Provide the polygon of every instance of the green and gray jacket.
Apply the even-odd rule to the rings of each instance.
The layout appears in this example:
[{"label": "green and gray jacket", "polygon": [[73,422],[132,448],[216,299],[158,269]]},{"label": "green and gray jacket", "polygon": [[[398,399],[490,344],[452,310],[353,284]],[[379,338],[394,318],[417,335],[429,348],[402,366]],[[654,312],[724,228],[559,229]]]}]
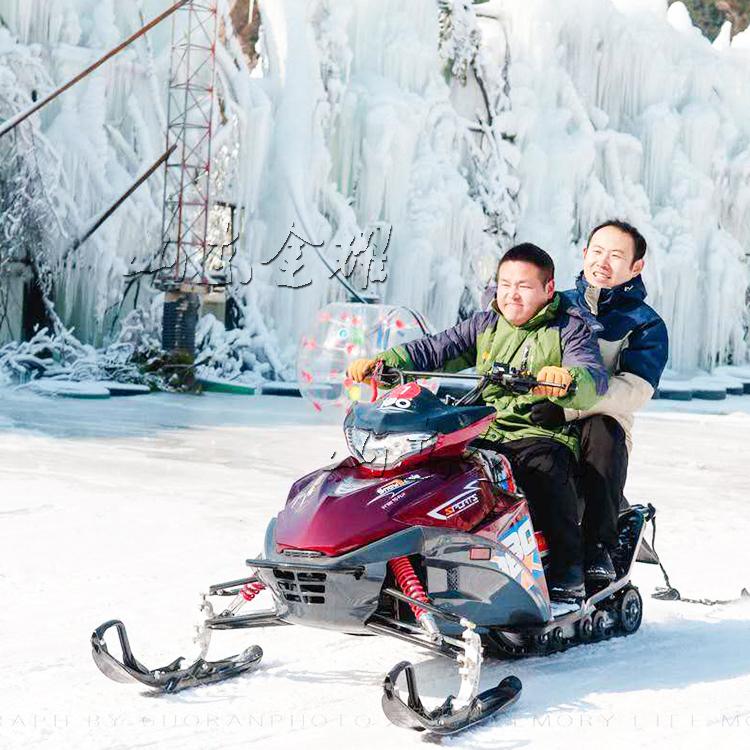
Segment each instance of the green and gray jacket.
[{"label": "green and gray jacket", "polygon": [[[552,300],[524,325],[514,326],[503,317],[494,302],[489,310],[477,313],[449,329],[387,350],[375,356],[390,366],[427,371],[457,372],[474,366],[479,374],[487,373],[494,363],[502,363],[537,374],[544,366],[561,366],[569,369],[577,386],[574,395],[549,399],[564,407],[574,409],[588,409],[607,391],[607,376],[595,335],[582,311],[574,306],[566,307],[556,293]],[[482,394],[486,403],[495,407],[498,415],[483,437],[495,441],[508,441],[531,437],[552,438],[568,446],[577,454],[578,450],[577,437],[567,426],[551,430],[530,422],[530,405],[545,398],[530,394],[513,395],[496,385],[489,385]]]}]

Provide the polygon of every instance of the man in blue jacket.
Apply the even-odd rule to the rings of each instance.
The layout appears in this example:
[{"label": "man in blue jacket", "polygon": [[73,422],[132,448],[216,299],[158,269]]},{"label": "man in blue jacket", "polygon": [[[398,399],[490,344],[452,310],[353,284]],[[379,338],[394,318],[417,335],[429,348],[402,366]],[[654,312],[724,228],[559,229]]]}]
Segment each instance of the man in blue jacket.
[{"label": "man in blue jacket", "polygon": [[615,572],[609,552],[617,545],[617,519],[627,473],[633,414],[649,401],[657,387],[668,357],[668,334],[663,319],[645,302],[646,290],[641,278],[647,246],[645,239],[635,227],[623,221],[609,220],[593,229],[584,250],[583,269],[574,288],[562,294],[566,300],[595,316],[601,328],[598,332],[600,350],[609,374],[609,390],[592,408],[584,410],[565,409],[549,400],[532,405],[531,420],[538,424],[554,428],[575,420],[580,428],[580,445],[581,491],[585,504],[583,530],[586,543],[585,573],[588,580],[614,580]]}]

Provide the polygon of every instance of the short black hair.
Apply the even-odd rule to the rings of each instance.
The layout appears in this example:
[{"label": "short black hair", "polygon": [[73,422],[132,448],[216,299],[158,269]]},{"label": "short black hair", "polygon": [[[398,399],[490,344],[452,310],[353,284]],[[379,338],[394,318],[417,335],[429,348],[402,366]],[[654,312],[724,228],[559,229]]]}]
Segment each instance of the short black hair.
[{"label": "short black hair", "polygon": [[498,264],[495,277],[497,278],[501,267],[505,262],[512,261],[520,261],[529,263],[538,268],[541,272],[542,282],[545,284],[554,278],[555,271],[554,262],[551,256],[541,248],[531,243],[522,243],[509,248],[501,258]]},{"label": "short black hair", "polygon": [[587,247],[590,245],[593,235],[599,230],[610,226],[614,227],[627,234],[632,238],[634,245],[634,254],[633,263],[645,257],[647,249],[647,243],[645,239],[638,229],[629,223],[618,219],[612,219],[604,222],[595,227],[590,233],[588,238]]}]

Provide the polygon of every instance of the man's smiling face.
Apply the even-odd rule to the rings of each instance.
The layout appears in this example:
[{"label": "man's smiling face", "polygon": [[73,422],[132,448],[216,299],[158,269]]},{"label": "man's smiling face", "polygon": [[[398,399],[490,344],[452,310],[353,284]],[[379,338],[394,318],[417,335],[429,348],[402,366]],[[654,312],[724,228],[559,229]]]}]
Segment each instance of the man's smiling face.
[{"label": "man's smiling face", "polygon": [[524,325],[551,300],[554,293],[554,279],[545,279],[543,271],[531,263],[522,261],[504,261],[498,269],[496,301],[498,308],[508,322],[516,326]]},{"label": "man's smiling face", "polygon": [[635,252],[635,244],[633,238],[627,233],[613,226],[605,226],[595,232],[584,252],[583,272],[585,279],[594,287],[611,288],[627,282],[640,273],[644,264],[643,258],[634,262]]}]

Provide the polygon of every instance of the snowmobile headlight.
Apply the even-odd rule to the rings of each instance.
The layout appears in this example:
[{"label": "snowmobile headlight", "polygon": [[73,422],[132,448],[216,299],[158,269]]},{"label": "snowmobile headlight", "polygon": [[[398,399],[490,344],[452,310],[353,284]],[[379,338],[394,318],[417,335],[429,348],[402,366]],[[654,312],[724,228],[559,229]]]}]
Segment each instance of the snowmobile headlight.
[{"label": "snowmobile headlight", "polygon": [[347,441],[351,454],[372,468],[381,469],[393,468],[407,458],[425,451],[434,445],[437,440],[437,435],[433,433],[398,433],[379,436],[367,430],[351,427],[345,431]]}]

